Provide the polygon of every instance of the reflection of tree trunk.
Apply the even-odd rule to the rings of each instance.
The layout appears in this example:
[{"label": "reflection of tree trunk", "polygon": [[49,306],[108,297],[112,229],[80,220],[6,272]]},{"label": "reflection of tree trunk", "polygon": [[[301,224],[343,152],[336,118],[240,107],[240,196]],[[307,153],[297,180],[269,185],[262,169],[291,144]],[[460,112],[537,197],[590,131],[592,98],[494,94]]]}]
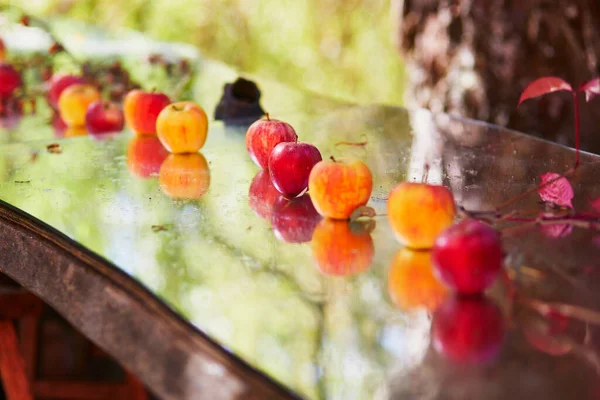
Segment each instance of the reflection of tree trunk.
[{"label": "reflection of tree trunk", "polygon": [[[406,104],[430,108],[434,111],[454,112],[461,115],[494,123],[572,145],[574,141],[571,98],[565,94],[557,94],[516,107],[521,90],[532,80],[545,75],[560,76],[575,85],[598,74],[598,57],[600,53],[600,2],[596,0],[395,0],[399,21],[398,42],[405,56],[410,73],[410,87]],[[582,107],[582,148],[600,153],[600,135],[595,131],[600,122],[600,99]]]}]

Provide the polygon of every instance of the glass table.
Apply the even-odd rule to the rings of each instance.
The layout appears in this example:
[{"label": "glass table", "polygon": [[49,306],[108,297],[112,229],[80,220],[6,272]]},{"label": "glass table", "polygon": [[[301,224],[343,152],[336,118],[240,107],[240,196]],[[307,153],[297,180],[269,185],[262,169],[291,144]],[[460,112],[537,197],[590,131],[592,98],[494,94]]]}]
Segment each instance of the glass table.
[{"label": "glass table", "polygon": [[[594,224],[510,224],[503,232],[508,280],[499,280],[479,302],[501,313],[503,324],[492,356],[461,360],[438,351],[430,331],[436,315],[419,296],[433,296],[419,277],[407,278],[395,259],[406,250],[395,240],[384,214],[387,195],[398,182],[423,180],[450,187],[459,205],[467,210],[486,211],[538,185],[542,173],[567,171],[574,160],[573,150],[500,128],[454,117],[385,106],[346,104],[284,86],[253,76],[262,91],[261,105],[274,117],[292,123],[302,140],[315,144],[325,157],[353,157],[363,160],[373,171],[374,188],[370,204],[379,215],[367,240],[375,253],[362,271],[324,269],[308,236],[296,234],[307,226],[312,234],[314,215],[282,215],[275,224],[268,191],[250,188],[258,170],[247,154],[244,140],[245,128],[211,120],[208,140],[201,153],[208,167],[208,191],[198,199],[184,199],[186,180],[159,180],[160,162],[146,154],[131,131],[100,140],[91,136],[55,137],[52,127],[26,118],[18,128],[0,132],[0,270],[42,298],[97,344],[135,373],[161,399],[258,399],[281,398],[330,399],[565,399],[593,399],[599,396],[600,234]],[[212,114],[225,84],[238,77],[230,67],[200,59],[192,98]],[[583,153],[582,165],[570,179],[574,190],[573,208],[593,216],[594,199],[600,197],[600,157]],[[508,206],[505,215],[516,215],[514,210],[546,210],[535,192]],[[454,300],[449,297],[435,301],[443,306]]]}]

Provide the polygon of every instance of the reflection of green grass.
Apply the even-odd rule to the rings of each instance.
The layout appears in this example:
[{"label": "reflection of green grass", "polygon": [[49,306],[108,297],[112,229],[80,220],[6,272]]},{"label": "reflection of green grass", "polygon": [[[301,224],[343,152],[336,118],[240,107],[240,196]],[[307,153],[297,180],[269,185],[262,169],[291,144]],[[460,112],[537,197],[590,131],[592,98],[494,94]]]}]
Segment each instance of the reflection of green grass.
[{"label": "reflection of green grass", "polygon": [[287,84],[304,87],[328,95],[360,102],[402,104],[404,70],[402,63],[392,44],[392,33],[389,0],[252,0],[143,0],[40,0],[32,3],[13,0],[13,3],[39,15],[54,15],[61,14],[114,29],[125,26],[146,32],[152,36],[164,40],[193,43],[210,57],[222,60],[243,70],[273,77]]}]

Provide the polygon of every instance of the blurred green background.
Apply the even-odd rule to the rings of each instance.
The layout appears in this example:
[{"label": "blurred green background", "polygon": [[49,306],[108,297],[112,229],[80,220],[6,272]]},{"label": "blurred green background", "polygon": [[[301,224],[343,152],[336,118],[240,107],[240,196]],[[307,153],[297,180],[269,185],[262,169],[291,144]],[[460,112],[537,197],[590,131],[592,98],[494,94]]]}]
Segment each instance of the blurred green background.
[{"label": "blurred green background", "polygon": [[404,85],[404,66],[392,42],[393,23],[389,0],[139,0],[13,0],[0,3],[18,6],[37,16],[67,17],[99,25],[112,31],[126,27],[144,32],[156,39],[189,43],[197,45],[207,57],[223,61],[241,70],[271,77],[288,85],[306,89],[340,99],[361,103],[377,103],[401,105]]}]

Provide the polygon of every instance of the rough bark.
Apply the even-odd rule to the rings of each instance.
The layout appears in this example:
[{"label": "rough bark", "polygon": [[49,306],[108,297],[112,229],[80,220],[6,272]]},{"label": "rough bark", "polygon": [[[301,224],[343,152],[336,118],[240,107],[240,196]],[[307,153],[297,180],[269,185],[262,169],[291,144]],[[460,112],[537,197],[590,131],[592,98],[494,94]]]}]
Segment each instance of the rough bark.
[{"label": "rough bark", "polygon": [[[408,105],[428,108],[434,111],[444,111],[497,124],[546,138],[564,144],[574,145],[572,98],[566,93],[550,95],[538,100],[531,100],[516,109],[519,94],[529,82],[541,76],[552,75],[561,77],[575,86],[598,75],[600,50],[600,1],[592,0],[395,0],[398,21],[398,42],[407,62],[410,83],[406,101]],[[594,100],[586,105],[581,97],[582,149],[600,153],[600,133],[595,130],[600,121],[600,100]]]}]

